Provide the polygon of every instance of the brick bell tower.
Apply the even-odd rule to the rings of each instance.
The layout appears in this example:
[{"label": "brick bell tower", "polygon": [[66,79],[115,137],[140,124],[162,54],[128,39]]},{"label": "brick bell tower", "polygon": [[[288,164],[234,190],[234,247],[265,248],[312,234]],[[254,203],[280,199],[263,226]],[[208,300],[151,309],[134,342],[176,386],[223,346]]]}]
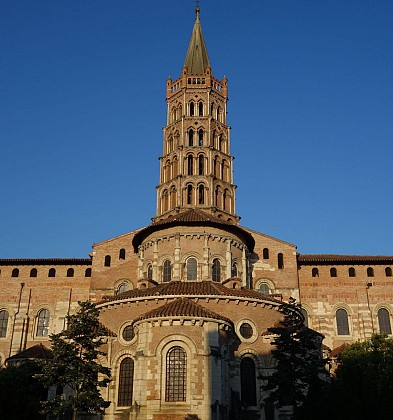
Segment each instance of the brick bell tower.
[{"label": "brick bell tower", "polygon": [[157,215],[152,220],[156,222],[190,209],[198,209],[215,216],[226,222],[238,224],[240,218],[236,215],[235,200],[236,187],[233,183],[233,157],[230,153],[230,128],[226,123],[226,110],[228,97],[227,78],[220,80],[213,77],[200,22],[200,9],[196,6],[196,17],[181,76],[174,81],[169,77],[166,84],[167,124],[163,130],[163,152],[160,158],[160,183],[157,187]]}]

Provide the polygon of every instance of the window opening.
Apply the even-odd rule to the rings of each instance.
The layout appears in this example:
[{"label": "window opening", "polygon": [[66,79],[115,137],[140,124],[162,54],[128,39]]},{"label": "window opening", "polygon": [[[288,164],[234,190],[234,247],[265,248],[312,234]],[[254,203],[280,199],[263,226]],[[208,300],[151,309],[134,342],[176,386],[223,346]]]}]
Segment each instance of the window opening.
[{"label": "window opening", "polygon": [[194,258],[189,258],[187,261],[187,280],[196,280],[197,278],[197,260]]},{"label": "window opening", "polygon": [[348,314],[346,310],[342,309],[338,309],[336,312],[336,317],[337,331],[338,335],[349,335],[349,331]]},{"label": "window opening", "polygon": [[221,280],[221,264],[219,260],[218,259],[214,259],[213,261],[212,270],[212,280],[215,282],[220,282]]},{"label": "window opening", "polygon": [[269,259],[269,250],[268,248],[264,248],[263,251],[263,259]]},{"label": "window opening", "polygon": [[284,267],[284,260],[283,255],[284,254],[280,253],[278,255],[278,269],[283,269]]},{"label": "window opening", "polygon": [[163,264],[163,280],[164,282],[168,282],[171,281],[171,263],[169,260],[165,260]]},{"label": "window opening", "polygon": [[175,346],[170,349],[167,354],[166,359],[166,378],[165,401],[186,401],[186,379],[187,359],[186,352],[180,346]]},{"label": "window opening", "polygon": [[388,310],[384,308],[382,308],[378,310],[378,317],[379,329],[381,333],[390,334],[388,335],[392,334],[390,318],[390,314]]},{"label": "window opening", "polygon": [[1,312],[0,310],[0,337],[4,338],[7,334],[8,321],[9,315],[7,311],[6,310],[2,310]]},{"label": "window opening", "polygon": [[199,192],[199,196],[198,200],[199,204],[204,204],[204,187],[203,185],[199,185],[198,192]]},{"label": "window opening", "polygon": [[40,310],[37,317],[37,321],[36,336],[44,337],[48,336],[49,328],[50,314],[49,310],[45,309],[41,309],[43,310]]},{"label": "window opening", "polygon": [[120,365],[119,374],[118,402],[118,406],[132,406],[133,402],[133,387],[134,365],[134,361],[130,357],[126,357],[128,358],[123,359]]},{"label": "window opening", "polygon": [[247,406],[254,406],[257,404],[256,391],[256,379],[255,364],[253,360],[249,357],[244,357],[241,361],[240,365],[241,387],[241,397],[242,405]]}]

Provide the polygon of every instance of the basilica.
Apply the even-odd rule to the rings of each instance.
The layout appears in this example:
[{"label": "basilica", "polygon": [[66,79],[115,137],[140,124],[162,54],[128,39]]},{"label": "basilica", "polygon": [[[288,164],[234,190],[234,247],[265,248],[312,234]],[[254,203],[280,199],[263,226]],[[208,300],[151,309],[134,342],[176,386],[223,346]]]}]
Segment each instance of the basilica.
[{"label": "basilica", "polygon": [[233,177],[230,128],[227,124],[228,79],[214,76],[201,28],[200,11],[198,7],[189,45],[178,79],[166,79],[167,118],[163,133],[156,212],[150,224],[94,245],[88,257],[83,259],[0,259],[0,362],[40,345],[50,348],[49,335],[65,328],[66,317],[78,308],[77,301],[91,300],[101,309],[101,323],[111,332],[101,363],[112,369],[112,383],[103,391],[104,398],[111,401],[104,419],[172,420],[189,419],[230,419],[240,410],[247,419],[273,420],[286,414],[265,406],[261,388],[261,377],[272,372],[274,365],[271,354],[272,337],[267,330],[283,319],[282,308],[295,300],[302,308],[293,310],[300,321],[323,336],[324,350],[334,356],[344,345],[363,340],[380,331],[390,335],[393,309],[393,256],[325,255],[301,255],[295,245],[242,226],[236,210],[236,188]]}]

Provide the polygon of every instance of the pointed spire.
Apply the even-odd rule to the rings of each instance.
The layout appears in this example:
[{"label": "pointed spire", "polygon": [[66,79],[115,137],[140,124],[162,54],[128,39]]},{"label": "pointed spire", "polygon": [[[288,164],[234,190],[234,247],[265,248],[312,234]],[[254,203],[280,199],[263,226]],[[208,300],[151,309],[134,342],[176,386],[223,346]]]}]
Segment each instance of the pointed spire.
[{"label": "pointed spire", "polygon": [[183,66],[188,68],[188,74],[201,75],[205,74],[207,67],[210,67],[210,64],[206,47],[203,35],[199,17],[200,9],[198,5],[195,10],[196,12],[196,16],[194,25],[185,61]]}]

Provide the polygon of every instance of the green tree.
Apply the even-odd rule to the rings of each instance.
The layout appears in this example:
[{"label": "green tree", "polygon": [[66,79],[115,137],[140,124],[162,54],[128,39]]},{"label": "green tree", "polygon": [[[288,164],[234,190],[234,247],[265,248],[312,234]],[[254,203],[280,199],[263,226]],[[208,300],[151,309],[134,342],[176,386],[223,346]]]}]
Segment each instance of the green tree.
[{"label": "green tree", "polygon": [[392,419],[391,399],[393,394],[393,339],[389,338],[384,334],[374,334],[369,340],[355,343],[347,347],[338,357],[338,366],[326,399],[327,410],[323,419],[334,418],[338,420],[366,420],[374,418],[380,420]]},{"label": "green tree", "polygon": [[2,418],[17,420],[44,419],[44,416],[40,415],[40,401],[47,396],[47,390],[34,376],[41,372],[41,367],[35,362],[31,360],[26,360],[16,365],[8,366],[0,370],[0,411]]},{"label": "green tree", "polygon": [[69,387],[72,392],[68,399],[63,394],[42,402],[42,409],[43,413],[63,414],[71,411],[74,420],[79,412],[92,414],[101,413],[110,405],[110,401],[105,401],[100,394],[99,387],[106,387],[110,381],[110,369],[99,364],[97,360],[98,356],[106,354],[99,349],[105,342],[107,332],[99,321],[99,311],[92,302],[79,302],[80,307],[77,313],[67,317],[68,328],[59,334],[50,335],[51,344],[54,357],[52,361],[44,361],[42,374],[37,375],[45,386],[53,386],[57,388]]},{"label": "green tree", "polygon": [[273,343],[275,347],[272,353],[276,362],[276,368],[272,375],[263,377],[266,381],[263,390],[269,392],[269,396],[265,401],[278,407],[289,406],[294,407],[294,417],[304,419],[308,418],[307,409],[322,394],[327,385],[327,372],[325,368],[327,360],[322,358],[321,346],[322,336],[318,333],[304,326],[301,318],[299,305],[292,303],[282,307],[281,311],[284,315],[284,319],[276,326],[268,329],[274,336]]}]

